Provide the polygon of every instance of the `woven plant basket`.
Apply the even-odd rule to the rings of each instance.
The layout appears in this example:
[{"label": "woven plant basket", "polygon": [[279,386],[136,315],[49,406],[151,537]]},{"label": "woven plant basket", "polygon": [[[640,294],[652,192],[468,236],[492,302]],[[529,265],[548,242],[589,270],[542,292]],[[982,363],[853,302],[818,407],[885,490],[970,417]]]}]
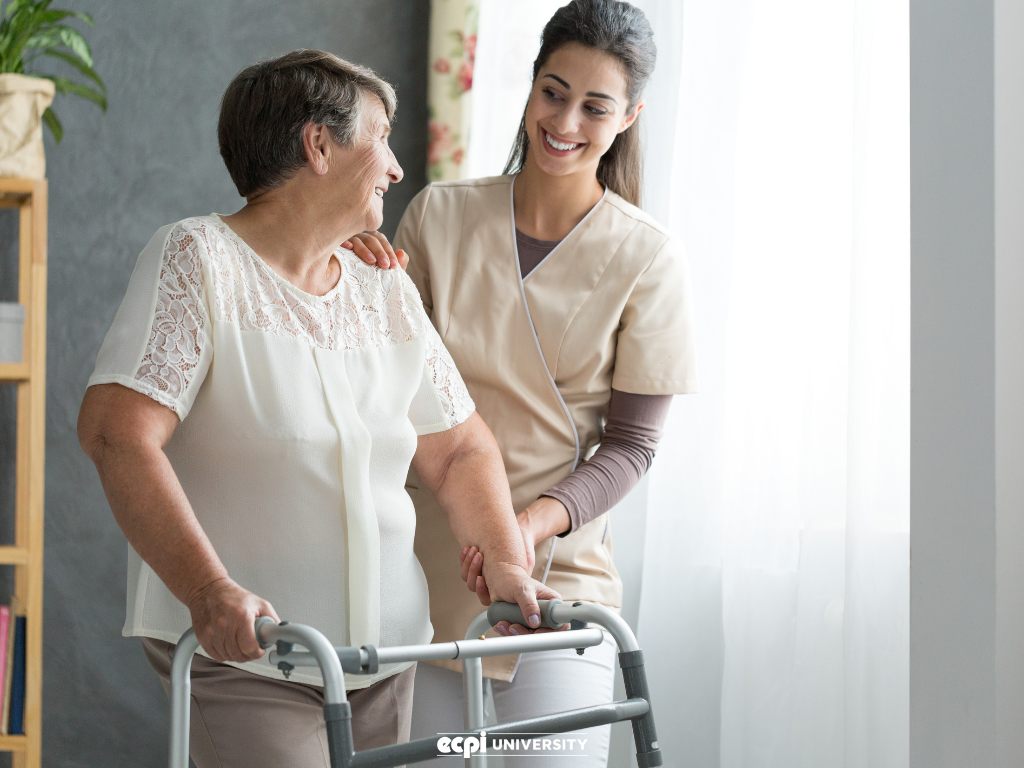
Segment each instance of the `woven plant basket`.
[{"label": "woven plant basket", "polygon": [[0,74],[0,176],[41,179],[45,177],[45,158],[42,134],[42,114],[54,99],[55,87],[50,80],[18,74]]}]

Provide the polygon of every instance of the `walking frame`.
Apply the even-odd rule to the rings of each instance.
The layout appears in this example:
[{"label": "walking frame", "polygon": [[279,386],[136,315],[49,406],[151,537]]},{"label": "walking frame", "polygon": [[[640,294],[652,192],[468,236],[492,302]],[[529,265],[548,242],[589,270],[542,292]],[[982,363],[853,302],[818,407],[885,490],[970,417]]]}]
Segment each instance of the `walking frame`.
[{"label": "walking frame", "polygon": [[[631,720],[639,768],[662,766],[642,652],[631,629],[619,615],[600,605],[576,602],[570,605],[557,600],[540,600],[541,626],[556,628],[570,623],[568,631],[482,639],[485,632],[500,621],[525,624],[521,610],[513,603],[494,603],[471,624],[463,641],[382,648],[333,647],[323,634],[309,626],[258,618],[254,627],[262,648],[271,650],[266,657],[271,665],[288,672],[297,667],[319,667],[323,676],[324,708],[331,768],[386,768],[439,758],[437,736],[356,752],[353,743],[350,705],[346,699],[344,674],[375,674],[382,664],[449,659],[463,660],[467,735],[531,734],[534,738]],[[627,698],[621,701],[486,727],[484,719],[482,657],[574,648],[580,653],[603,642],[603,629],[588,628],[588,623],[604,628],[615,640]],[[184,632],[175,649],[171,674],[170,768],[189,768],[190,664],[199,644],[192,628]],[[473,768],[486,767],[486,754],[475,753],[470,761]]]}]

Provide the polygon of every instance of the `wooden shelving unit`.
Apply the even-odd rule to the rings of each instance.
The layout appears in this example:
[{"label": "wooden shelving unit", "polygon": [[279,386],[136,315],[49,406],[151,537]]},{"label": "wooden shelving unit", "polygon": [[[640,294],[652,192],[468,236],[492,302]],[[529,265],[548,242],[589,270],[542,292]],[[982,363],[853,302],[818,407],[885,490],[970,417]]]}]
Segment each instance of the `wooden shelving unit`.
[{"label": "wooden shelving unit", "polygon": [[16,534],[14,546],[0,546],[0,565],[15,566],[15,592],[26,614],[26,691],[24,725],[25,736],[0,736],[0,751],[12,751],[14,768],[38,768],[41,764],[42,629],[44,504],[46,319],[47,275],[47,184],[45,180],[0,178],[0,208],[19,209],[19,302],[26,307],[23,363],[0,363],[0,383],[17,383],[16,480],[15,509]]}]

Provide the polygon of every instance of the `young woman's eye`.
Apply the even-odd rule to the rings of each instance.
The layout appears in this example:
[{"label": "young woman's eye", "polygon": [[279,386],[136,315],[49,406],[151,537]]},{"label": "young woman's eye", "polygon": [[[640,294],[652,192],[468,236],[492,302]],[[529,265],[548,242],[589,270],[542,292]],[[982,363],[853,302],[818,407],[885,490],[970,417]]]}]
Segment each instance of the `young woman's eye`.
[{"label": "young woman's eye", "polygon": [[560,100],[561,96],[550,89],[546,88],[542,91],[545,95],[554,100]]},{"label": "young woman's eye", "polygon": [[596,116],[604,116],[608,114],[608,111],[600,108],[599,107],[587,106],[586,109]]}]

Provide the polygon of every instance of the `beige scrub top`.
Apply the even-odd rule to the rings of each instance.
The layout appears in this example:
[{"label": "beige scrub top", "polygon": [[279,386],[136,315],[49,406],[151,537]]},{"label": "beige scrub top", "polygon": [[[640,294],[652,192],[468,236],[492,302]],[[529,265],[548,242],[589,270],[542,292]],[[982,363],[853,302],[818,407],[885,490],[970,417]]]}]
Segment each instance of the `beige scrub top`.
[{"label": "beige scrub top", "polygon": [[[697,388],[689,275],[681,245],[648,215],[609,190],[599,203],[525,279],[520,278],[512,202],[512,176],[430,184],[413,199],[403,217],[394,241],[410,255],[409,272],[480,413],[498,440],[517,513],[573,471],[599,445],[613,387],[628,393],[657,395],[691,393]],[[415,550],[427,576],[435,642],[462,639],[472,619],[484,609],[460,578],[459,546],[437,501],[412,472],[407,485],[417,511]],[[534,577],[542,580],[554,547],[546,582],[567,601],[585,600],[620,609],[623,587],[612,560],[612,540],[606,513],[567,536],[538,544]],[[518,657],[484,659],[486,676],[510,681]],[[437,662],[460,672],[461,662]]]}]

